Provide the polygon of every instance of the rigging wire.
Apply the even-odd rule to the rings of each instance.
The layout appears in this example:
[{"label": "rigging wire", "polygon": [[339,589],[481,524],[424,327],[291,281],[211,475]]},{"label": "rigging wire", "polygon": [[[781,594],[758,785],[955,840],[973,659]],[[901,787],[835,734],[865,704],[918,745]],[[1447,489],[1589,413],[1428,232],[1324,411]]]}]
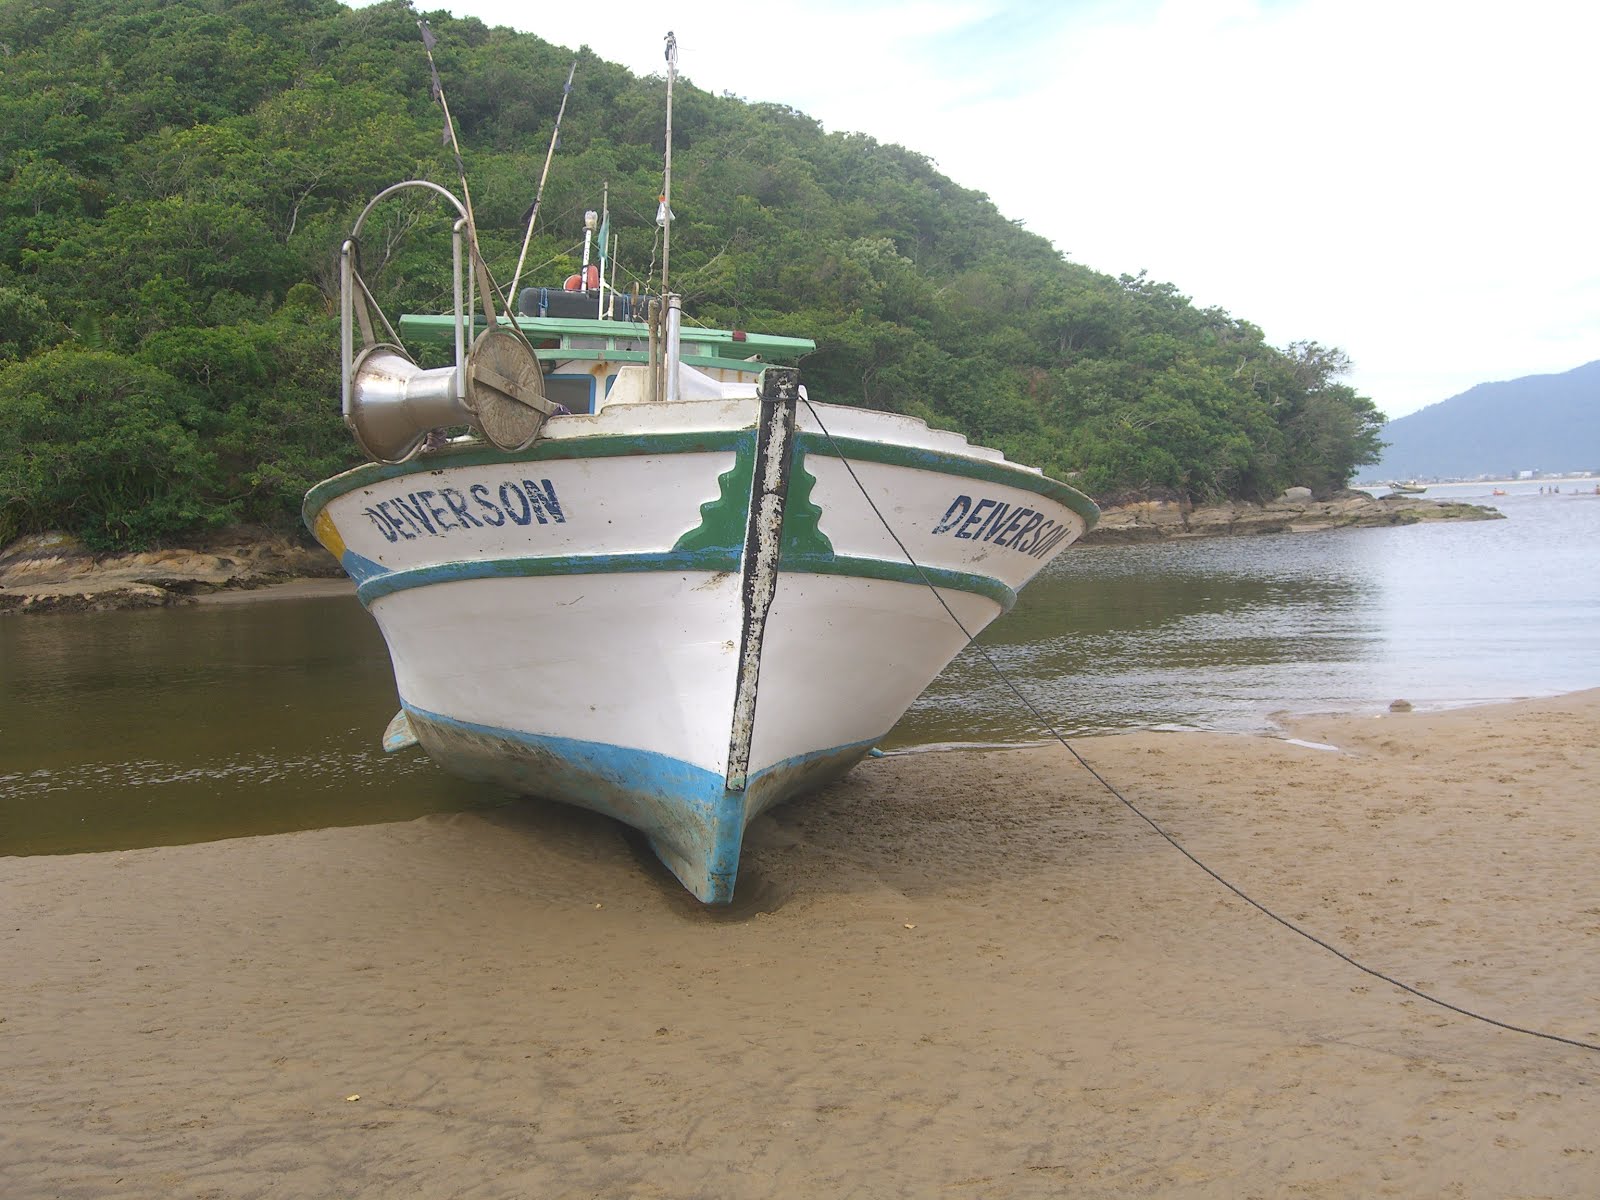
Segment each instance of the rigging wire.
[{"label": "rigging wire", "polygon": [[[1277,923],[1366,974],[1439,1007],[1507,1031],[1599,1052],[1599,1044],[1520,1026],[1456,1005],[1368,966],[1261,903],[1198,858],[1132,802],[1092,766],[994,660],[957,615],[879,509],[809,399],[802,397],[803,403],[880,523],[945,611],[999,679],[1056,741],[1109,793],[1189,861],[1231,893]],[[426,20],[418,20],[429,64],[433,93],[444,112],[446,141],[452,148],[467,209],[470,247],[482,281],[500,299],[503,312],[511,313],[506,296],[484,268],[463,161],[452,118],[432,53],[436,38]],[[669,31],[666,50],[668,66],[668,156],[661,203],[666,218],[653,245],[646,285],[654,273],[657,248],[662,253],[662,284],[665,291],[670,250],[671,140],[671,85],[676,75],[676,40]],[[575,58],[563,91],[563,98],[513,278],[513,292],[521,273],[577,62]],[[518,334],[522,332],[513,318],[509,324]]]},{"label": "rigging wire", "polygon": [[1599,1052],[1600,1044],[1520,1026],[1470,1010],[1430,994],[1367,965],[1262,904],[1198,858],[1153,819],[1136,806],[1092,766],[1015,683],[970,632],[905,545],[871,497],[809,399],[802,397],[803,403],[881,524],[946,612],[999,679],[1056,741],[1108,792],[1188,860],[1229,891],[1266,916],[1357,969],[1432,1004],[1464,1016],[1512,1032]]},{"label": "rigging wire", "polygon": [[493,309],[493,297],[499,300],[506,327],[532,351],[532,346],[515,318],[513,308],[507,301],[506,295],[489,271],[480,244],[466,170],[453,118],[433,54],[438,39],[427,20],[419,18],[416,23],[420,31],[430,72],[432,97],[440,104],[444,118],[443,142],[452,149],[467,216],[466,220],[471,268],[478,280],[486,324],[492,328],[501,326],[501,318]]},{"label": "rigging wire", "polygon": [[550,142],[537,187],[533,204],[529,211],[521,249],[509,289],[510,293],[514,299],[539,211],[554,152],[559,144],[560,127],[571,91],[578,59],[574,57],[563,90],[562,98],[555,121]]}]

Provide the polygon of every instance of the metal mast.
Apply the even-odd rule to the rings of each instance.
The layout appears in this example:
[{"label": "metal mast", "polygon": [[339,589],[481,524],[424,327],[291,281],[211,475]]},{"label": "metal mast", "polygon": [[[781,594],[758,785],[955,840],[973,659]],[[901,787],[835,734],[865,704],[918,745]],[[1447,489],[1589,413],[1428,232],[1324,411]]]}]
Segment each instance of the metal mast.
[{"label": "metal mast", "polygon": [[663,227],[662,296],[669,294],[670,235],[672,215],[671,206],[672,152],[672,114],[673,92],[677,70],[677,43],[674,33],[669,31],[665,38],[665,54],[667,69],[665,158],[664,184],[658,220]]}]

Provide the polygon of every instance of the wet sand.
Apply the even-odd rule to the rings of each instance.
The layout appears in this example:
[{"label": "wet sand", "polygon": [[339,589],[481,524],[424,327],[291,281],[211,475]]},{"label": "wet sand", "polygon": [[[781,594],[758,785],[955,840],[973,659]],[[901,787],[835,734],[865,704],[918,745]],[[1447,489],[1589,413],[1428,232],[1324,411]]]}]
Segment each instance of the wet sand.
[{"label": "wet sand", "polygon": [[[1577,1197],[1600,1193],[1600,1054],[1499,1030],[1426,1004],[1358,971],[1268,920],[1190,865],[1057,749],[912,754],[868,761],[831,790],[765,818],[751,831],[739,902],[729,914],[702,911],[615,825],[535,802],[482,814],[119,853],[0,861],[0,1196],[19,1197],[877,1197],[890,1196]],[[1591,1042],[1600,1035],[1600,691],[1442,714],[1300,719],[1291,732],[1340,752],[1258,737],[1142,733],[1080,742],[1086,757],[1197,855],[1266,904],[1378,968],[1488,1015]]]},{"label": "wet sand", "polygon": [[254,588],[229,588],[196,596],[196,602],[202,605],[221,605],[342,596],[355,597],[356,586],[353,580],[342,576],[336,578],[295,579]]}]

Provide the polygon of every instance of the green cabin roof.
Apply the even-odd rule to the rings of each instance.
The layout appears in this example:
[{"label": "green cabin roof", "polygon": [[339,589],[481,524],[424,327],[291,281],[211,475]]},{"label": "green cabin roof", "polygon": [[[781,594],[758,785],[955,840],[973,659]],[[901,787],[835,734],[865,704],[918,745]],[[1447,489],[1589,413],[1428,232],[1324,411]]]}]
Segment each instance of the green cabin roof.
[{"label": "green cabin roof", "polygon": [[[648,327],[642,323],[588,318],[518,316],[515,320],[534,346],[539,357],[546,360],[595,359],[622,362],[645,362],[649,356],[645,349],[624,348],[621,344],[648,342]],[[817,348],[812,339],[721,329],[685,327],[680,336],[682,361],[694,366],[749,370],[751,358],[760,363],[791,364]],[[398,330],[408,344],[450,346],[454,339],[454,318],[448,315],[403,315]],[[472,323],[472,338],[488,326],[480,318]],[[554,340],[557,345],[540,345]]]}]

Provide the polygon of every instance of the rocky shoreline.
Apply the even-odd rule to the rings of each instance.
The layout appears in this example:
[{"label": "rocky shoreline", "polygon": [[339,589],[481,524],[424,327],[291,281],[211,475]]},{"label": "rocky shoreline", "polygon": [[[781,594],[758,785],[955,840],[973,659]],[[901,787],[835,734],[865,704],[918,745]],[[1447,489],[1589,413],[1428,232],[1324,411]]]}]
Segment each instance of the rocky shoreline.
[{"label": "rocky shoreline", "polygon": [[[113,611],[181,605],[304,580],[344,580],[343,570],[325,550],[267,530],[241,528],[221,532],[193,546],[126,554],[96,554],[66,534],[28,535],[0,549],[0,615]],[[1087,546],[1127,544],[1215,536],[1247,536],[1411,524],[1424,521],[1497,519],[1504,516],[1493,508],[1407,496],[1377,498],[1350,492],[1321,502],[1292,493],[1267,504],[1236,502],[1194,507],[1170,500],[1144,500],[1104,508],[1099,525],[1079,543]]]},{"label": "rocky shoreline", "polygon": [[1419,496],[1393,495],[1376,498],[1362,492],[1345,492],[1326,500],[1313,500],[1306,489],[1291,489],[1285,496],[1267,503],[1240,501],[1193,507],[1174,500],[1145,500],[1102,508],[1101,521],[1078,545],[1124,544],[1216,536],[1251,536],[1290,533],[1310,533],[1345,528],[1368,528],[1415,524],[1428,521],[1504,519],[1504,514],[1493,508],[1460,502],[1431,500]]},{"label": "rocky shoreline", "polygon": [[0,550],[0,614],[96,612],[164,607],[194,603],[208,595],[239,592],[310,579],[344,579],[344,571],[327,551],[263,529],[237,528],[222,532],[191,547],[172,548],[129,554],[96,554],[68,535],[57,533],[23,536]]}]

